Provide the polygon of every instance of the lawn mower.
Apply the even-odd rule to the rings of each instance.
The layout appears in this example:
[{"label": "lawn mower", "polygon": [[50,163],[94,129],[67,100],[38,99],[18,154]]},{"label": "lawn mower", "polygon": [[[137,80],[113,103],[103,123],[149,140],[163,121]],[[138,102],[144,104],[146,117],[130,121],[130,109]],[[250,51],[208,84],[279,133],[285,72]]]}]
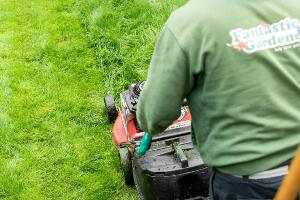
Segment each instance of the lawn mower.
[{"label": "lawn mower", "polygon": [[185,101],[181,109],[181,116],[170,126],[162,133],[153,136],[149,150],[143,156],[139,156],[136,151],[139,147],[144,131],[139,128],[136,117],[136,111],[139,96],[144,86],[145,81],[133,84],[130,84],[127,90],[123,91],[120,95],[121,101],[121,106],[118,110],[111,94],[106,95],[104,100],[109,121],[114,122],[112,134],[114,142],[118,150],[126,185],[135,183],[140,199],[149,200],[195,199],[208,199],[208,188],[211,169],[204,164],[199,153],[193,146],[191,138],[191,114]]}]

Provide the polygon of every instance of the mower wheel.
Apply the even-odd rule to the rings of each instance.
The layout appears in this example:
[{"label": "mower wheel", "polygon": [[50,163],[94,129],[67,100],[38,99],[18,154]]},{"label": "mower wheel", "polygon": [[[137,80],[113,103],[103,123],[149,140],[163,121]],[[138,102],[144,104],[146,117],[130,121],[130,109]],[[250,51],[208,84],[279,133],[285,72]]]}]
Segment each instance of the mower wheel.
[{"label": "mower wheel", "polygon": [[116,119],[118,115],[118,112],[116,108],[113,95],[109,94],[105,96],[104,101],[107,113],[107,114],[109,121],[110,122],[114,122]]},{"label": "mower wheel", "polygon": [[121,165],[126,185],[132,185],[134,183],[132,173],[132,162],[130,156],[130,154],[127,148],[125,147],[123,147],[119,149],[119,153]]}]

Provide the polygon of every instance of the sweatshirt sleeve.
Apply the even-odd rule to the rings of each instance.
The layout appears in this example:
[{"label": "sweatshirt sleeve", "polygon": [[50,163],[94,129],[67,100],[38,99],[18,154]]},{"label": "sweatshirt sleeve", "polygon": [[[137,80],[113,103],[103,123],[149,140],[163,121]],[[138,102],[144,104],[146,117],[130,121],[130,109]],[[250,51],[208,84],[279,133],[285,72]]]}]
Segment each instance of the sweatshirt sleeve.
[{"label": "sweatshirt sleeve", "polygon": [[183,49],[179,46],[178,41],[170,29],[166,25],[162,31],[154,52],[150,66],[147,81],[139,99],[137,114],[137,119],[141,129],[152,134],[156,134],[165,130],[173,121],[179,117],[183,100],[190,90],[191,90],[193,81],[193,76],[191,75],[187,56]]}]

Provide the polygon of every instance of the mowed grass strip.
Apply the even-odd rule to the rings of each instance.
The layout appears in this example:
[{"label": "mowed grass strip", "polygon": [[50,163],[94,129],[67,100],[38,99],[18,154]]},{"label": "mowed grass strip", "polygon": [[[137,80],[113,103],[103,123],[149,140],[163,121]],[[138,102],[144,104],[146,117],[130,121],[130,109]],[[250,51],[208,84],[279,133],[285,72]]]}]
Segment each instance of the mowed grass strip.
[{"label": "mowed grass strip", "polygon": [[134,190],[124,186],[117,155],[111,139],[111,125],[107,123],[106,115],[100,111],[103,107],[103,78],[95,57],[95,52],[87,42],[85,32],[80,23],[74,2],[70,0],[58,1],[35,0],[29,1],[24,0],[12,1],[0,0],[0,135],[0,199],[132,199],[136,198]]}]

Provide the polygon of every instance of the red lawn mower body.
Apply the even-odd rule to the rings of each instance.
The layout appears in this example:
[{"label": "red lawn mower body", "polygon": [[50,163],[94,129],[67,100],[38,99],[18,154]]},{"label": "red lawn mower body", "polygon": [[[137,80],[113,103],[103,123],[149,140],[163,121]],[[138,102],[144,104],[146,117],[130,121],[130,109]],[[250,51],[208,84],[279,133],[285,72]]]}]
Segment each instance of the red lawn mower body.
[{"label": "red lawn mower body", "polygon": [[[133,118],[127,120],[125,113],[121,111],[115,121],[113,127],[112,134],[114,142],[117,148],[119,148],[122,143],[127,143],[134,140],[139,140],[143,136],[144,132],[139,130],[138,129],[136,125],[136,120]],[[182,108],[181,116],[176,120],[173,123],[167,130],[176,129],[176,128],[185,127],[189,127],[191,124],[191,115],[189,110],[187,106]]]}]

